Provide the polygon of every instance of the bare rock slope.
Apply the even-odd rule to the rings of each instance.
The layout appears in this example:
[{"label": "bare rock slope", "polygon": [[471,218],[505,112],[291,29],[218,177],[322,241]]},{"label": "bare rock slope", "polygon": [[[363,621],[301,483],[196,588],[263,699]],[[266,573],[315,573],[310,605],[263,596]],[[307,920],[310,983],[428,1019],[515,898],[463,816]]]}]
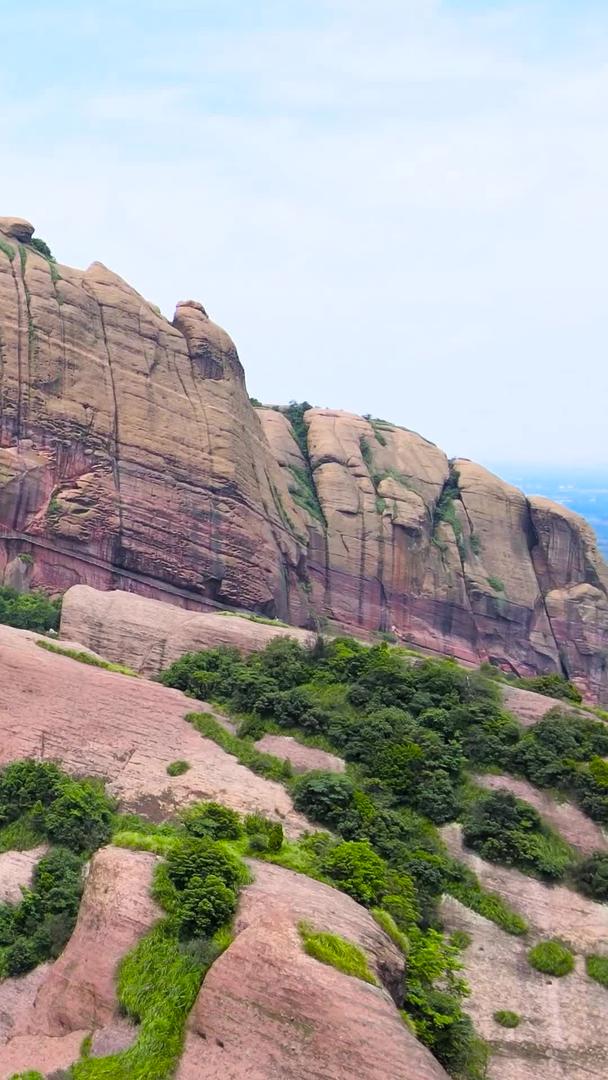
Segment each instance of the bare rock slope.
[{"label": "bare rock slope", "polygon": [[[266,781],[245,768],[212,741],[202,738],[184,718],[197,704],[179,692],[149,681],[104,671],[36,647],[34,635],[0,625],[0,670],[2,674],[2,693],[0,697],[0,764],[27,757],[59,760],[69,772],[102,777],[123,807],[161,819],[193,799],[216,799],[243,813],[259,812],[282,822],[287,834],[298,835],[308,824],[294,809],[290,798],[282,785]],[[182,776],[169,778],[165,767],[177,759],[187,759],[191,768]]]},{"label": "bare rock slope", "polygon": [[475,662],[489,658],[518,673],[564,671],[595,699],[608,698],[608,573],[589,527],[573,513],[544,499],[530,499],[469,460],[449,462],[441,450],[412,431],[339,411],[310,409],[301,417],[251,405],[234,344],[194,300],[178,304],[172,322],[100,262],[81,272],[46,259],[31,243],[32,226],[15,218],[0,221],[0,332],[3,374],[0,407],[0,575],[20,588],[40,584],[62,591],[76,583],[137,592],[198,610],[219,605],[260,611],[300,626],[313,626],[322,617],[356,631],[391,631],[406,641]]}]

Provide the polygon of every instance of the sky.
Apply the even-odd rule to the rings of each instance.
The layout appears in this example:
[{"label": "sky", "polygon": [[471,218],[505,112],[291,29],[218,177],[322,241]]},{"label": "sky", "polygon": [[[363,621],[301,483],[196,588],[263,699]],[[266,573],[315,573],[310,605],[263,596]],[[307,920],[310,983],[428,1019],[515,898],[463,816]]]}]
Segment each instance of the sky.
[{"label": "sky", "polygon": [[304,0],[77,0],[0,0],[4,47],[0,68],[1,214],[27,217],[61,262],[84,267],[100,259],[172,317],[177,300],[196,298],[236,339],[250,394],[269,403],[296,400],[378,416],[419,431],[448,452],[489,464],[500,461],[606,468],[608,213],[608,8],[604,0]]}]

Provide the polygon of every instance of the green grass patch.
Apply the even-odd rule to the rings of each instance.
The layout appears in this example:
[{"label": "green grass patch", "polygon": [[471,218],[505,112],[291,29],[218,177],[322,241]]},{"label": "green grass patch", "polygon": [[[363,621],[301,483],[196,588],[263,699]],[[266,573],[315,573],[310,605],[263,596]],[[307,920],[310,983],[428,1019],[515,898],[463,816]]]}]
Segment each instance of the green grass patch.
[{"label": "green grass patch", "polygon": [[10,262],[14,260],[16,253],[15,248],[10,244],[2,238],[0,238],[0,250],[6,255]]},{"label": "green grass patch", "polygon": [[250,739],[241,739],[227,731],[210,714],[200,713],[190,713],[185,717],[201,735],[212,740],[228,753],[236,757],[241,763],[255,773],[269,779],[281,782],[291,778],[292,772],[289,762],[285,762],[271,755],[258,751]]},{"label": "green grass patch", "polygon": [[347,975],[355,977],[373,985],[377,985],[377,981],[369,968],[365,954],[359,947],[335,934],[315,931],[306,922],[301,922],[298,928],[306,953],[321,962],[333,967]]},{"label": "green grass patch", "polygon": [[383,909],[379,908],[372,908],[371,913],[375,920],[402,953],[407,957],[409,949],[409,942],[406,934],[400,930],[391,914]]},{"label": "green grass patch", "polygon": [[83,1058],[72,1067],[73,1080],[168,1080],[173,1074],[182,1053],[185,1022],[197,996],[206,967],[182,949],[169,920],[163,920],[125,957],[120,966],[118,981],[118,999],[122,1008],[132,1020],[140,1025],[138,1037],[134,1045],[125,1051],[102,1058]]},{"label": "green grass patch", "polygon": [[593,979],[608,989],[608,957],[593,954],[586,957],[585,961],[587,974]]},{"label": "green grass patch", "polygon": [[221,611],[216,614],[226,617],[236,617],[246,619],[253,622],[284,628],[290,628],[288,624],[278,619],[268,617],[254,613],[239,612],[233,611]]},{"label": "green grass patch", "polygon": [[186,773],[191,767],[189,762],[180,759],[172,762],[166,767],[166,771],[169,776],[174,777],[180,776]]},{"label": "green grass patch", "polygon": [[504,593],[505,591],[505,586],[503,581],[499,578],[491,575],[487,579],[488,584],[495,592]]},{"label": "green grass patch", "polygon": [[19,818],[3,826],[0,830],[0,853],[10,851],[25,851],[34,848],[44,841],[44,834],[40,827],[36,812],[30,811]]},{"label": "green grass patch", "polygon": [[570,950],[557,940],[553,939],[538,944],[528,952],[528,960],[531,966],[540,972],[558,977],[562,977],[572,972],[574,968],[574,956]]},{"label": "green grass patch", "polygon": [[498,1010],[493,1014],[496,1022],[506,1028],[513,1029],[519,1026],[521,1018],[520,1018],[519,1014],[509,1010]]},{"label": "green grass patch", "polygon": [[107,661],[92,655],[86,652],[64,647],[50,641],[38,639],[36,645],[45,650],[59,655],[66,656],[81,663],[100,668],[109,671],[133,677],[137,677],[137,673],[124,665]]}]

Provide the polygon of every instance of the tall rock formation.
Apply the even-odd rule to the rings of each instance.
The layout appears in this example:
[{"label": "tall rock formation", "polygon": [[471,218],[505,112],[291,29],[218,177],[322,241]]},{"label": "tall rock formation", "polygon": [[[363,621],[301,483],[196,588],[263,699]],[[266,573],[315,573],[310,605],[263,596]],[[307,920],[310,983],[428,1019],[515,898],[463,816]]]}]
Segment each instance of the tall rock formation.
[{"label": "tall rock formation", "polygon": [[75,583],[130,590],[193,608],[215,606],[251,609],[307,627],[326,619],[351,631],[390,631],[403,640],[473,662],[490,659],[519,674],[563,671],[597,700],[608,699],[608,571],[589,528],[578,516],[544,499],[530,499],[469,460],[452,461],[421,436],[388,423],[332,410],[254,408],[247,395],[242,368],[232,341],[193,300],[178,305],[172,324],[116,275],[97,262],[83,272],[59,265],[32,242],[32,227],[19,219],[0,218],[0,573],[6,582],[62,590]]}]

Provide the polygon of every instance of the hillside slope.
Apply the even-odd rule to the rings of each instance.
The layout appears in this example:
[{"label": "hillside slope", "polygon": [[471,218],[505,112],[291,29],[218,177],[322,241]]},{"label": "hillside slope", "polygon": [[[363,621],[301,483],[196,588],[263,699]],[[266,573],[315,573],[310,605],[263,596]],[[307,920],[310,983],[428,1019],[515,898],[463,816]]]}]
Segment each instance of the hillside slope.
[{"label": "hillside slope", "polygon": [[561,670],[599,701],[608,697],[608,569],[599,554],[592,531],[580,517],[544,499],[531,499],[468,460],[450,462],[436,446],[406,429],[332,410],[277,410],[252,406],[234,344],[195,301],[178,304],[173,323],[100,262],[81,272],[58,264],[32,245],[32,226],[16,218],[0,218],[0,573],[8,585],[43,585],[61,592],[74,583],[130,590],[188,607],[242,607],[309,627],[326,618],[356,631],[387,631],[415,644],[476,662],[489,658],[520,674]]}]

